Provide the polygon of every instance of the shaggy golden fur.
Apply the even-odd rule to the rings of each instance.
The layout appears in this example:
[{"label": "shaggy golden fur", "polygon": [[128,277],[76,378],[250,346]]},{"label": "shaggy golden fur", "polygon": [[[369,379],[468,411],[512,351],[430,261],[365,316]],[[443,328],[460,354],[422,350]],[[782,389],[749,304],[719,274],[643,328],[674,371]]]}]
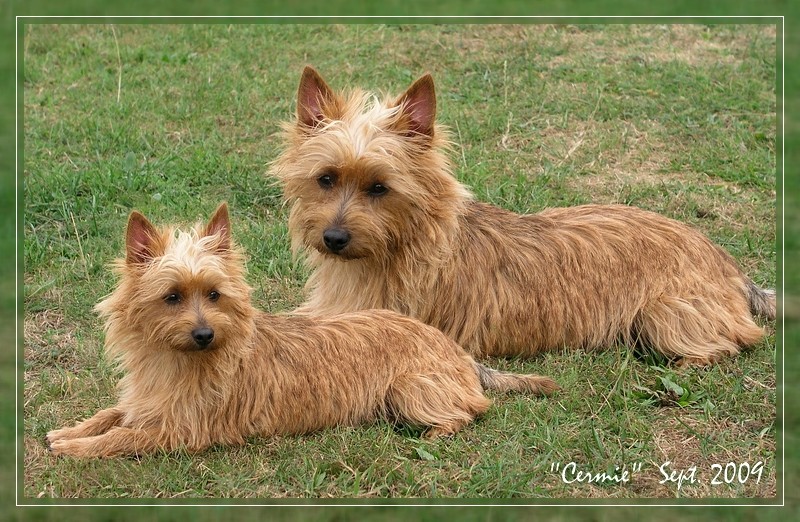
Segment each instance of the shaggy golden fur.
[{"label": "shaggy golden fur", "polygon": [[332,91],[316,71],[308,66],[302,74],[297,103],[297,121],[284,124],[284,149],[271,171],[283,184],[285,198],[291,206],[289,225],[294,251],[303,251],[313,272],[307,284],[310,296],[299,312],[318,314],[387,307],[437,327],[474,355],[532,355],[543,350],[564,347],[594,348],[616,342],[641,343],[684,363],[706,364],[758,341],[763,334],[750,312],[772,319],[775,313],[775,292],[760,289],[740,271],[732,257],[691,227],[644,210],[620,205],[594,205],[549,209],[534,215],[520,215],[476,201],[454,177],[447,157],[448,135],[435,121],[435,92],[431,75],[424,75],[399,97],[380,99],[357,89],[346,96]]},{"label": "shaggy golden fur", "polygon": [[451,435],[486,410],[490,403],[482,389],[515,390],[546,394],[558,389],[553,381],[545,377],[498,372],[481,366],[437,329],[387,310],[358,312],[325,318],[277,316],[259,312],[252,307],[241,255],[232,243],[227,208],[223,203],[206,226],[198,226],[188,232],[155,228],[141,213],[131,213],[127,229],[127,258],[116,263],[122,280],[112,294],[95,307],[106,320],[106,352],[119,362],[125,374],[119,385],[119,403],[72,427],[51,431],[46,437],[53,454],[86,457],[106,457],[180,448],[195,452],[216,443],[241,444],[248,435],[297,434],[341,424],[357,425],[381,417],[429,428],[426,436]]}]

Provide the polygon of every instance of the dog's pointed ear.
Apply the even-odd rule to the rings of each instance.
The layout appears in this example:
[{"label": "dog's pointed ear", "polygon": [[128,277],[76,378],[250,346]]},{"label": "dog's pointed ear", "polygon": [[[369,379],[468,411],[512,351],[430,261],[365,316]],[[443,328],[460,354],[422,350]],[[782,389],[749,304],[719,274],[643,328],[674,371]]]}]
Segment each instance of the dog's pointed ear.
[{"label": "dog's pointed ear", "polygon": [[222,202],[215,211],[206,226],[203,232],[204,236],[220,235],[220,242],[217,250],[226,251],[230,249],[231,239],[231,228],[227,202]]},{"label": "dog's pointed ear", "polygon": [[436,100],[434,80],[429,72],[415,81],[394,103],[401,108],[402,114],[406,115],[405,121],[409,135],[419,134],[433,137],[436,112]]},{"label": "dog's pointed ear", "polygon": [[126,232],[126,262],[129,264],[140,264],[145,263],[162,254],[164,248],[158,231],[146,217],[139,212],[134,210],[129,217]]},{"label": "dog's pointed ear", "polygon": [[336,95],[314,68],[310,66],[306,66],[303,71],[298,89],[297,102],[297,117],[298,123],[308,127],[314,127],[324,119],[326,107],[332,106],[336,99]]}]

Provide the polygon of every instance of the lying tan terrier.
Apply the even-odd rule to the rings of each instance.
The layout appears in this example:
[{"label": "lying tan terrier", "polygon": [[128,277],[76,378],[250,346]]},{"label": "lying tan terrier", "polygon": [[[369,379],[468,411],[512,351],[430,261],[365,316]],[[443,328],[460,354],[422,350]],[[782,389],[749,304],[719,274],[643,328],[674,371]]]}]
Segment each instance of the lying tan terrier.
[{"label": "lying tan terrier", "polygon": [[303,251],[313,272],[306,286],[311,295],[299,312],[321,314],[387,307],[439,328],[473,355],[528,355],[559,347],[592,348],[617,342],[640,343],[685,363],[706,364],[756,342],[764,335],[751,314],[775,318],[775,292],[758,288],[739,268],[732,257],[693,228],[650,212],[619,205],[594,205],[549,209],[534,215],[520,215],[473,200],[469,191],[454,178],[446,153],[448,134],[435,121],[435,90],[431,75],[424,75],[399,97],[381,100],[358,89],[347,96],[333,92],[313,68],[304,69],[298,93],[296,121],[284,125],[284,150],[274,164],[272,174],[281,180],[291,211],[289,225],[294,251]]},{"label": "lying tan terrier", "polygon": [[429,428],[426,436],[452,435],[488,408],[490,401],[482,395],[484,389],[528,391],[539,394],[551,393],[558,387],[550,378],[500,372],[481,366],[437,329],[387,310],[358,312],[323,319],[271,315],[254,310],[244,275],[242,256],[232,242],[227,207],[222,204],[207,225],[183,233],[172,228],[158,230],[137,211],[129,217],[126,239],[127,258],[116,263],[121,279],[113,293],[95,307],[106,320],[106,353],[119,362],[126,375],[121,381],[119,403],[72,427],[51,431],[46,437],[52,454],[85,457],[106,457],[180,448],[196,452],[216,443],[241,444],[248,435],[297,434],[336,425],[367,423],[379,417]]}]

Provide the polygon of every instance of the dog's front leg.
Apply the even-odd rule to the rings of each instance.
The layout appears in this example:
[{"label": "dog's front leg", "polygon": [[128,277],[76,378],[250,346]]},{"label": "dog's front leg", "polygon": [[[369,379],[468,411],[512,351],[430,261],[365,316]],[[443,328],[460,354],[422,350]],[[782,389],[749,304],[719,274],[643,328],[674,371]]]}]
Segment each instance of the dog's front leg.
[{"label": "dog's front leg", "polygon": [[124,414],[122,410],[116,407],[112,407],[100,411],[90,418],[83,421],[74,426],[51,431],[46,436],[47,445],[51,445],[56,441],[63,439],[71,439],[89,437],[102,434],[114,427],[119,425]]},{"label": "dog's front leg", "polygon": [[49,448],[52,454],[58,456],[63,455],[77,457],[101,457],[136,456],[151,452],[160,447],[167,449],[173,449],[159,443],[157,434],[144,429],[136,428],[114,427],[104,433],[94,436],[66,439],[60,439],[52,442]]}]

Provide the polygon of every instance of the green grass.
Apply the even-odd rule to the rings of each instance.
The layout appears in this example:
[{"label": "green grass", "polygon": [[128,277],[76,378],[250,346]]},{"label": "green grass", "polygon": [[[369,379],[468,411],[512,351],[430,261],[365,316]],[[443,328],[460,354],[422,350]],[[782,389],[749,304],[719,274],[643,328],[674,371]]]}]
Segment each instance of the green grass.
[{"label": "green grass", "polygon": [[[759,284],[775,286],[775,30],[771,26],[567,25],[220,25],[26,26],[24,33],[24,199],[25,203],[24,496],[30,499],[56,497],[182,499],[200,497],[272,498],[409,497],[515,498],[772,497],[776,495],[775,335],[737,358],[707,369],[675,370],[663,360],[616,347],[597,353],[549,353],[531,360],[489,360],[492,367],[552,375],[565,389],[550,400],[498,395],[488,414],[450,440],[424,441],[416,431],[382,424],[356,428],[340,427],[302,437],[250,438],[244,447],[217,447],[196,456],[179,452],[128,459],[82,461],[50,458],[42,441],[46,431],[69,424],[113,403],[118,375],[102,356],[102,325],[91,309],[115,284],[107,264],[122,252],[122,236],[128,212],[136,207],[157,222],[189,222],[207,218],[221,200],[230,202],[236,236],[247,252],[249,277],[259,308],[287,312],[302,301],[306,270],[292,259],[280,189],[264,174],[277,152],[277,126],[292,115],[299,74],[306,62],[315,65],[334,88],[347,85],[399,92],[427,69],[436,79],[440,119],[452,128],[457,175],[483,200],[520,212],[589,202],[634,204],[692,224],[730,251]],[[571,463],[593,474],[641,465],[624,485],[565,483],[550,466]],[[761,462],[766,469],[759,482],[712,485],[713,464]],[[658,468],[669,460],[674,470],[698,467],[696,483],[666,484]]]}]

